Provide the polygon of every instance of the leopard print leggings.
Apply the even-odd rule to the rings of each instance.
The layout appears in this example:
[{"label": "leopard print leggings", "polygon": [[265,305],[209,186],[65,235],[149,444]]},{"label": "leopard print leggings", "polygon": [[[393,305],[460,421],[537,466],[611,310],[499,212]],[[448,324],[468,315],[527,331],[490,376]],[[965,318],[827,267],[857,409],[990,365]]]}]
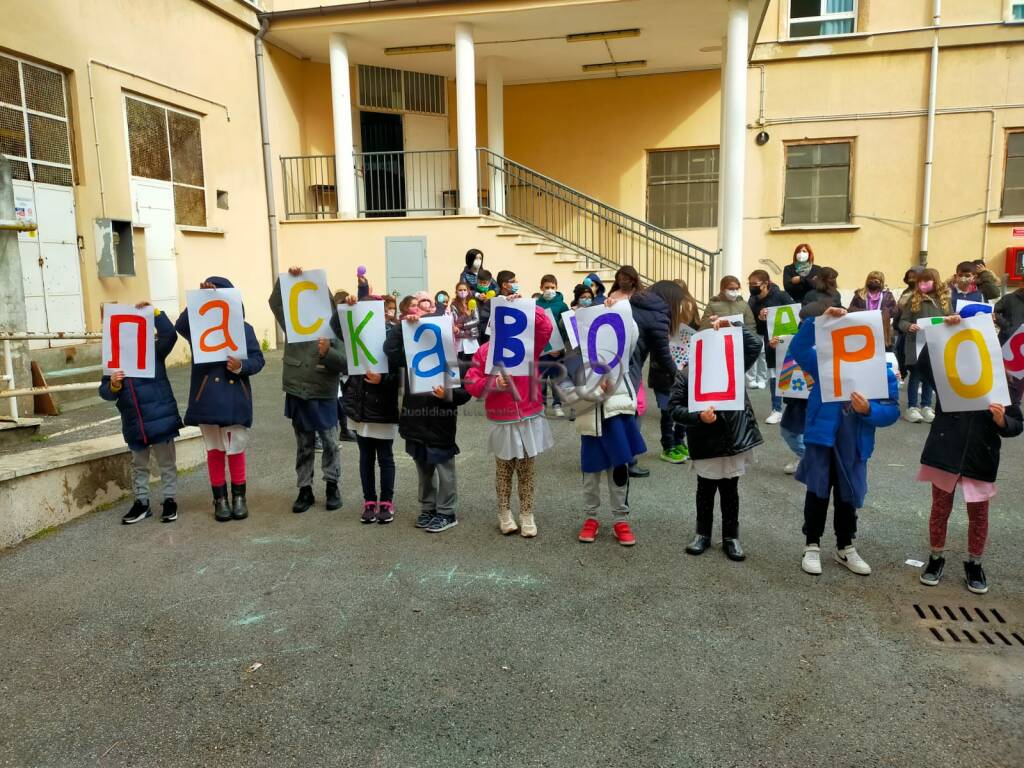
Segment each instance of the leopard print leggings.
[{"label": "leopard print leggings", "polygon": [[534,479],[535,457],[505,460],[496,458],[496,487],[499,512],[510,511],[513,478],[514,474],[518,476],[518,492],[520,503],[520,514],[532,514],[534,506],[535,483]]}]

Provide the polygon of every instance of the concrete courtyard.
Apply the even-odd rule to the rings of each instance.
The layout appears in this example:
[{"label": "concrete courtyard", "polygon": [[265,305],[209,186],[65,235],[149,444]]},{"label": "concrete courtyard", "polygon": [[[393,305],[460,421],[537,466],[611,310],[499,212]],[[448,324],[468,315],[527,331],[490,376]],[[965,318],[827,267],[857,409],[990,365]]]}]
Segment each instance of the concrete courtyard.
[{"label": "concrete courtyard", "polygon": [[[478,766],[1019,766],[1024,763],[1024,503],[1024,439],[1005,443],[999,496],[993,505],[986,567],[992,591],[981,598],[968,593],[961,582],[967,520],[960,500],[951,519],[946,580],[936,589],[921,586],[907,558],[927,559],[928,489],[914,479],[927,426],[901,423],[879,434],[868,504],[861,514],[858,547],[875,571],[864,579],[825,559],[822,577],[800,572],[802,487],[780,470],[789,457],[775,427],[761,426],[768,443],[741,485],[741,535],[749,560],[732,564],[716,546],[698,559],[682,553],[694,525],[694,472],[657,461],[657,414],[644,418],[651,478],[634,482],[630,493],[638,545],[628,550],[613,542],[607,517],[596,544],[575,541],[580,515],[578,438],[571,423],[554,422],[556,445],[538,464],[538,539],[499,536],[495,525],[493,463],[485,448],[486,422],[479,404],[468,405],[460,422],[460,525],[438,536],[415,530],[415,473],[398,441],[397,519],[391,526],[361,525],[355,445],[343,446],[343,510],[327,513],[318,476],[316,508],[292,515],[294,445],[280,390],[280,357],[274,355],[253,384],[258,416],[249,458],[250,520],[219,525],[212,518],[205,469],[181,477],[179,521],[120,526],[128,501],[0,554],[0,766],[352,766],[412,768]],[[113,406],[99,405],[61,417],[50,432],[114,416]],[[187,368],[171,372],[180,405],[187,394]],[[53,440],[117,431],[115,421]],[[766,393],[756,392],[755,410],[767,414]]]}]

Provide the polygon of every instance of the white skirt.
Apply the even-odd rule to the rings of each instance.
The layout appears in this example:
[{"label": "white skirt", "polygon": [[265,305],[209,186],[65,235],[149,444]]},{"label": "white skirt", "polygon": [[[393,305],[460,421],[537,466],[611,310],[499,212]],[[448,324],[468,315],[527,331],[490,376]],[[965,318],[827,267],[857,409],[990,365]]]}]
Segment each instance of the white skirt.
[{"label": "white skirt", "polygon": [[472,355],[478,351],[480,344],[478,340],[470,338],[468,339],[458,339],[459,351],[461,354]]},{"label": "white skirt", "polygon": [[489,438],[489,449],[496,458],[505,460],[525,458],[532,458],[553,447],[553,437],[546,419],[540,414],[515,422],[492,422]]},{"label": "white skirt", "polygon": [[752,463],[753,455],[753,450],[749,450],[733,456],[717,457],[710,459],[699,459],[691,460],[698,476],[712,480],[718,480],[739,477],[745,474],[747,466]]},{"label": "white skirt", "polygon": [[247,446],[250,429],[241,425],[222,426],[205,424],[198,425],[207,451],[216,450],[222,451],[229,455],[244,453]]}]

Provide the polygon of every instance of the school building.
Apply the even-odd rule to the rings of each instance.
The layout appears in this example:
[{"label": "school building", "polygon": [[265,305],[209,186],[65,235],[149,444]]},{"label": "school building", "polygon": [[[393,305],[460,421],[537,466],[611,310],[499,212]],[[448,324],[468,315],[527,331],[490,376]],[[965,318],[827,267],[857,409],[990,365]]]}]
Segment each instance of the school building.
[{"label": "school building", "polygon": [[375,290],[402,293],[428,287],[452,289],[468,247],[482,248],[486,267],[515,269],[528,289],[544,272],[555,272],[566,292],[588,272],[632,263],[647,279],[684,278],[700,301],[714,293],[716,277],[764,267],[778,275],[798,242],[811,242],[818,262],[839,269],[841,288],[852,290],[876,267],[897,285],[905,268],[922,260],[948,274],[960,260],[983,257],[997,274],[1005,273],[1008,248],[1024,246],[1024,1],[980,0],[343,0],[316,6],[308,0],[149,0],[145,2],[38,0],[5,10],[0,32],[0,151],[11,161],[18,215],[38,221],[38,231],[18,235],[26,314],[3,324],[35,331],[98,330],[101,303],[148,300],[174,314],[184,307],[184,292],[212,273],[228,277],[244,292],[248,319],[270,347],[277,342],[267,301],[275,274],[291,264],[326,268],[336,288],[354,288],[356,267],[366,266]]}]

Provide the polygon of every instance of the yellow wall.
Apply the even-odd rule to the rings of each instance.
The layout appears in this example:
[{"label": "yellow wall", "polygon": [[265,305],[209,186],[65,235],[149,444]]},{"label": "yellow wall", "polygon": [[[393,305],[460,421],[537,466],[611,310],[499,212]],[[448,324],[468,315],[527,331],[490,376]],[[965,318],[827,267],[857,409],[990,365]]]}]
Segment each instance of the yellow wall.
[{"label": "yellow wall", "polygon": [[[107,217],[131,218],[128,157],[124,123],[123,95],[127,91],[201,114],[208,226],[225,230],[223,234],[176,233],[180,302],[184,306],[183,292],[213,272],[230,277],[248,296],[269,294],[270,264],[253,45],[255,14],[234,0],[214,0],[218,13],[206,4],[168,0],[69,3],[64,0],[37,0],[15,13],[5,13],[0,30],[0,49],[34,59],[68,72],[75,154],[77,228],[85,244],[80,256],[87,328],[99,329],[99,304],[112,301],[133,302],[149,298],[143,230],[135,229],[137,277],[99,279],[93,221],[102,215],[96,143],[99,143]],[[270,334],[272,319],[264,301],[248,301],[249,318],[260,337]],[[126,76],[94,62],[92,69],[97,133],[93,133],[93,113],[89,96],[89,63],[90,59],[134,73]],[[231,210],[217,209],[215,191],[228,190]],[[203,97],[186,96],[175,88]]]}]

